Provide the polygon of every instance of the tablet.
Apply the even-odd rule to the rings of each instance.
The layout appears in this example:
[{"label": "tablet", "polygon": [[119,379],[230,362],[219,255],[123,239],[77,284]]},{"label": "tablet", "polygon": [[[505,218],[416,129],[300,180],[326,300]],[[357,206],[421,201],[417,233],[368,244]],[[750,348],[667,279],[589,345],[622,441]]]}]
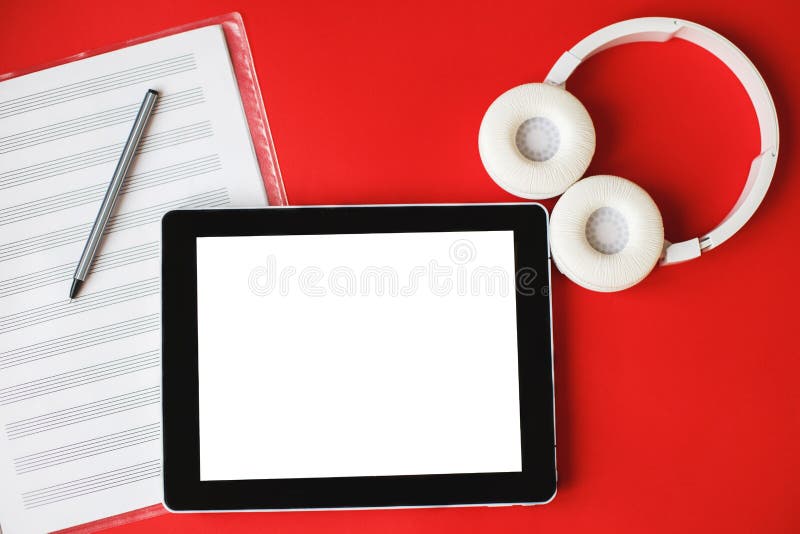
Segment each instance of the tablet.
[{"label": "tablet", "polygon": [[195,511],[440,506],[544,503],[556,492],[555,442],[547,213],[540,204],[516,204],[321,207],[172,211],[162,221],[162,283],[164,503],[172,511]]}]

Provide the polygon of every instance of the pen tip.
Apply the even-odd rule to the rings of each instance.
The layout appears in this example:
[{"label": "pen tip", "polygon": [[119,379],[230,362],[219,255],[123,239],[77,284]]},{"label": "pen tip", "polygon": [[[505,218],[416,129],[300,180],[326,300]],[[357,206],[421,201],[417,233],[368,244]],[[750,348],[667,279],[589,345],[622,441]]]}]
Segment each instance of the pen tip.
[{"label": "pen tip", "polygon": [[76,279],[74,279],[71,286],[69,293],[69,298],[71,302],[75,297],[82,283],[82,280]]}]

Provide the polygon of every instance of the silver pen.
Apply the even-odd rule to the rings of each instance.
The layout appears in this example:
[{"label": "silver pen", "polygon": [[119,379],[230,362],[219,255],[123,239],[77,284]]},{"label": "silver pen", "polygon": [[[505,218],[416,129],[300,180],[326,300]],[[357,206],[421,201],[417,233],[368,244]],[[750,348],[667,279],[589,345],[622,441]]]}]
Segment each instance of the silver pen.
[{"label": "silver pen", "polygon": [[157,91],[150,89],[145,95],[107,190],[75,271],[69,294],[70,300],[74,299],[87,275],[102,238],[105,228],[112,213],[125,177],[129,169],[145,128],[159,95]]}]

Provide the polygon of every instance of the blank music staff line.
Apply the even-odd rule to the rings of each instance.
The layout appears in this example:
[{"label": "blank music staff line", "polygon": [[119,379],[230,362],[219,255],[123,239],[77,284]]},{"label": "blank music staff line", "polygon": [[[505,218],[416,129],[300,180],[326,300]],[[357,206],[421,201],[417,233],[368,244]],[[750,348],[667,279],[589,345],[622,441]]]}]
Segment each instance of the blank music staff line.
[{"label": "blank music staff line", "polygon": [[[139,102],[99,112],[20,132],[6,136],[0,137],[0,154],[4,154],[45,143],[69,137],[120,124],[128,123],[136,117],[140,104]],[[199,104],[205,101],[202,87],[196,87],[164,96],[159,99],[153,114],[176,110]]]},{"label": "blank music staff line", "polygon": [[113,470],[36,490],[23,493],[24,506],[28,509],[42,506],[113,488],[143,480],[160,476],[161,472],[160,459],[156,459]]},{"label": "blank music staff line", "polygon": [[[53,284],[71,280],[75,267],[74,261],[39,271],[0,281],[0,298],[21,293]],[[159,243],[155,241],[98,255],[91,267],[90,273],[103,271],[133,264],[158,258],[160,252]]]},{"label": "blank music staff line", "polygon": [[19,475],[50,467],[97,456],[160,439],[161,434],[160,423],[156,422],[140,426],[47,450],[18,457],[13,460],[16,473]]},{"label": "blank music staff line", "polygon": [[9,441],[37,434],[55,429],[155,404],[160,403],[160,386],[152,386],[120,395],[106,398],[96,401],[8,423],[5,428]]},{"label": "blank music staff line", "polygon": [[105,75],[96,77],[11,99],[0,103],[0,119],[6,118],[90,96],[152,80],[196,69],[196,62],[193,52],[126,69]]},{"label": "blank music staff line", "polygon": [[[200,207],[219,207],[229,203],[228,191],[224,188],[219,188],[171,201],[117,215],[112,218],[106,228],[106,233],[132,228],[158,221],[165,212],[172,209]],[[55,247],[84,241],[92,225],[92,221],[55,231],[29,237],[0,245],[0,262],[46,250]]]},{"label": "blank music staff line", "polygon": [[[0,174],[0,190],[11,188],[81,170],[117,161],[124,144],[122,142],[105,146],[4,172]],[[214,132],[210,121],[202,121],[161,132],[145,135],[137,150],[137,154],[145,153],[186,143],[213,136]]]},{"label": "blank music staff line", "polygon": [[149,351],[53,375],[0,389],[0,406],[16,403],[86,385],[95,383],[136,372],[159,367],[160,361],[160,353],[158,349]]},{"label": "blank music staff line", "polygon": [[[103,198],[108,187],[108,179],[99,183],[20,204],[10,206],[4,209],[0,209],[0,226],[30,219],[87,204],[98,203]],[[199,157],[194,159],[131,175],[125,181],[121,189],[120,194],[139,191],[220,170],[222,166],[218,154],[214,154]]]},{"label": "blank music staff line", "polygon": [[160,281],[158,277],[155,277],[128,283],[87,294],[72,302],[61,300],[0,317],[0,335],[50,321],[91,311],[136,299],[158,294],[160,289]]},{"label": "blank music staff line", "polygon": [[160,325],[160,319],[159,314],[155,313],[78,332],[6,351],[0,353],[0,370],[64,354],[86,348],[92,347],[142,334],[159,331]]}]

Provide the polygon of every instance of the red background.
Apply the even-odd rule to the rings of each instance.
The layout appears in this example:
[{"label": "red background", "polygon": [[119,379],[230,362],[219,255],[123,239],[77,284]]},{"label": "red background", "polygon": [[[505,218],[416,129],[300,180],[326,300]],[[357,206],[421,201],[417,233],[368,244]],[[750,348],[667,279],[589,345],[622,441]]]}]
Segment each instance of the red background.
[{"label": "red background", "polygon": [[[0,0],[0,72],[25,68],[228,11],[241,11],[248,31],[290,203],[315,204],[514,201],[485,174],[478,157],[477,132],[483,112],[494,98],[513,85],[541,80],[557,57],[581,38],[604,25],[630,17],[660,15],[690,19],[714,28],[740,46],[760,69],[776,100],[782,140],[776,175],[762,207],[740,234],[699,260],[657,270],[640,285],[619,294],[595,294],[579,288],[555,272],[553,281],[559,492],[552,504],[537,507],[196,515],[166,515],[117,528],[118,533],[193,531],[360,532],[800,532],[800,461],[797,456],[800,419],[796,260],[800,189],[797,132],[800,89],[798,11],[790,2],[696,2],[689,0],[637,2],[527,1],[418,2],[100,1],[40,2]],[[675,241],[699,235],[713,227],[735,203],[758,145],[755,115],[740,84],[718,61],[686,42],[628,45],[592,58],[570,80],[569,87],[587,106],[598,132],[597,151],[589,172],[621,174],[646,187],[662,210],[668,239]]]}]

